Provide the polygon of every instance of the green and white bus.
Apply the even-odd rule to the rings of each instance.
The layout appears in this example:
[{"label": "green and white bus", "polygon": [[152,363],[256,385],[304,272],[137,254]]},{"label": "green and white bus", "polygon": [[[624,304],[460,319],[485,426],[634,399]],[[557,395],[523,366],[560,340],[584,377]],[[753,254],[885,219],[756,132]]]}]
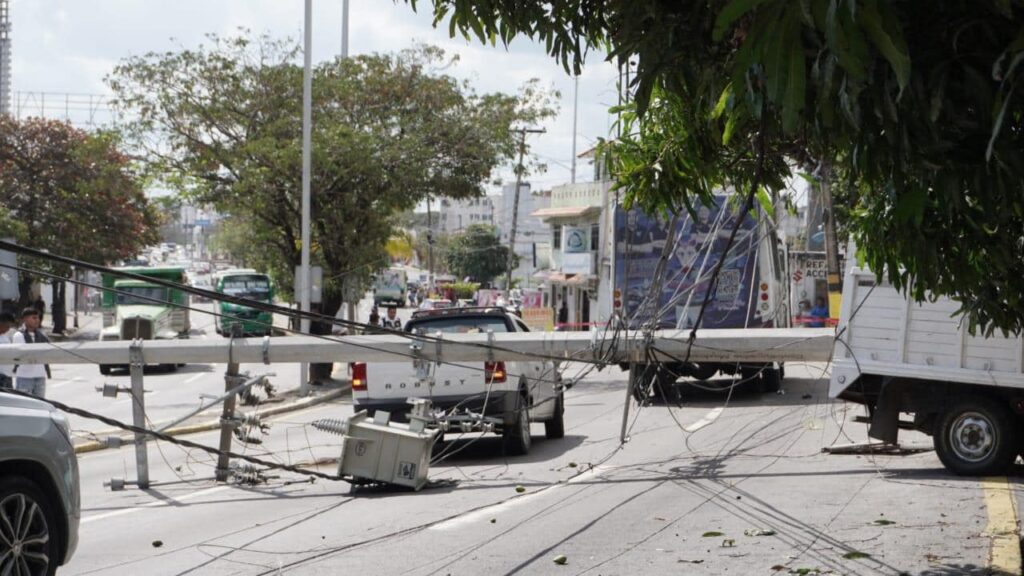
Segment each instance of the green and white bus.
[{"label": "green and white bus", "polygon": [[[231,269],[216,273],[213,284],[216,292],[233,297],[246,299],[265,304],[273,304],[274,288],[269,276],[252,269]],[[272,331],[272,313],[258,309],[225,301],[217,301],[214,306],[218,314],[215,320],[216,333],[226,336],[231,336],[233,326],[237,324],[241,326],[242,335],[270,335]]]}]

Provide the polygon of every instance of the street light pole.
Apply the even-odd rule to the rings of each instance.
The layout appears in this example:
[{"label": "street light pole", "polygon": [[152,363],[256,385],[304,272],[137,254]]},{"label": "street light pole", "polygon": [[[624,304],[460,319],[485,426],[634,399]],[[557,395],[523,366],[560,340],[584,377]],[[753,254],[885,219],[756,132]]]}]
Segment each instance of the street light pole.
[{"label": "street light pole", "polygon": [[518,212],[520,192],[522,181],[522,177],[524,169],[523,164],[523,158],[525,151],[525,141],[528,133],[544,133],[546,129],[539,129],[521,128],[511,130],[520,133],[519,157],[516,169],[516,182],[514,192],[512,212],[512,221],[510,231],[510,236],[509,253],[507,261],[506,292],[507,296],[511,296],[512,284],[512,276],[515,258],[515,245],[518,220]]},{"label": "street light pole", "polygon": [[342,33],[341,56],[342,59],[347,59],[349,54],[349,0],[343,0],[342,9]]},{"label": "street light pole", "polygon": [[[312,82],[311,60],[312,52],[312,0],[305,0],[304,29],[303,113],[302,120],[302,188],[301,223],[301,278],[298,284],[300,291],[300,311],[308,313],[310,310],[310,263],[311,183],[311,128]],[[304,362],[300,369],[300,395],[304,396],[309,394],[309,364]],[[304,334],[309,334],[310,322],[308,315],[303,315],[300,321],[300,331]]]}]

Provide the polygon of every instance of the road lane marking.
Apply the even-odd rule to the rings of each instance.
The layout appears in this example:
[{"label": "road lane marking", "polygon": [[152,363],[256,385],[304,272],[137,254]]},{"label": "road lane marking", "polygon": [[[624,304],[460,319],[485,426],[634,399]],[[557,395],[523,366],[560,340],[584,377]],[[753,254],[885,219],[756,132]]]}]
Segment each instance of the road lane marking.
[{"label": "road lane marking", "polygon": [[989,562],[991,573],[995,575],[1018,575],[1022,573],[1022,559],[1020,545],[1019,523],[1014,500],[1014,494],[1006,477],[988,477],[981,480],[988,521],[985,533],[989,535],[991,539]]},{"label": "road lane marking", "polygon": [[188,378],[184,381],[184,384],[188,384],[193,382],[197,380],[205,375],[205,373],[198,373]]},{"label": "road lane marking", "polygon": [[164,500],[159,500],[142,505],[90,516],[82,519],[80,523],[84,524],[129,514],[149,508],[167,507],[203,496],[222,491],[231,487],[229,486],[217,486],[209,489],[191,493],[177,498],[170,498],[170,501]]},{"label": "road lane marking", "polygon": [[703,418],[692,424],[684,427],[684,431],[692,433],[714,422],[724,410],[724,407],[718,407],[709,411]]},{"label": "road lane marking", "polygon": [[443,530],[455,528],[491,517],[496,514],[522,505],[542,495],[549,494],[562,487],[590,479],[604,472],[609,468],[601,466],[596,466],[577,475],[562,483],[550,485],[547,489],[539,490],[482,508],[437,524],[430,527],[429,530]]}]

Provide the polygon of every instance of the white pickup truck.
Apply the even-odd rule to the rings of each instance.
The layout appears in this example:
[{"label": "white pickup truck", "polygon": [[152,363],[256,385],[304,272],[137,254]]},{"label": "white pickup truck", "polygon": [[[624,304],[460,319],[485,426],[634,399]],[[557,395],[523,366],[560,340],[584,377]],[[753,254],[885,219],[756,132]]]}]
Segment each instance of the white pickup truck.
[{"label": "white pickup truck", "polygon": [[[869,411],[869,436],[891,443],[896,441],[899,429],[914,429],[932,435],[938,457],[949,471],[965,475],[988,475],[1003,472],[1024,449],[1024,369],[1024,338],[998,333],[988,337],[969,334],[966,319],[954,315],[960,304],[944,297],[918,304],[883,281],[878,283],[873,272],[855,268],[846,276],[830,384],[830,396],[865,404]],[[912,414],[912,420],[901,420],[901,414]]]},{"label": "white pickup truck", "polygon": [[[475,362],[437,363],[410,359],[404,362],[354,363],[350,365],[355,412],[366,410],[371,416],[378,410],[388,411],[393,419],[404,422],[410,409],[408,398],[429,398],[433,407],[433,425],[445,431],[501,433],[505,453],[513,455],[527,454],[531,444],[530,422],[544,422],[546,438],[553,439],[564,437],[564,398],[559,372],[553,362],[546,360],[503,362]],[[406,331],[441,337],[451,334],[529,332],[522,320],[500,308],[448,308],[415,312],[405,327]]]}]

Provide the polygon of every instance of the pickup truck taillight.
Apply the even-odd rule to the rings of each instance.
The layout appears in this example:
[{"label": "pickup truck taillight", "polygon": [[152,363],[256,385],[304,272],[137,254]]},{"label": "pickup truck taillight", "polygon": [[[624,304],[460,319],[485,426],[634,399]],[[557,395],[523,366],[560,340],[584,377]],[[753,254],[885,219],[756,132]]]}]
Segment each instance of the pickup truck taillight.
[{"label": "pickup truck taillight", "polygon": [[366,363],[359,362],[350,363],[351,379],[351,387],[353,391],[365,391],[367,387],[367,372]]},{"label": "pickup truck taillight", "polygon": [[506,381],[507,376],[504,362],[498,361],[500,362],[485,362],[485,383],[502,383]]}]

